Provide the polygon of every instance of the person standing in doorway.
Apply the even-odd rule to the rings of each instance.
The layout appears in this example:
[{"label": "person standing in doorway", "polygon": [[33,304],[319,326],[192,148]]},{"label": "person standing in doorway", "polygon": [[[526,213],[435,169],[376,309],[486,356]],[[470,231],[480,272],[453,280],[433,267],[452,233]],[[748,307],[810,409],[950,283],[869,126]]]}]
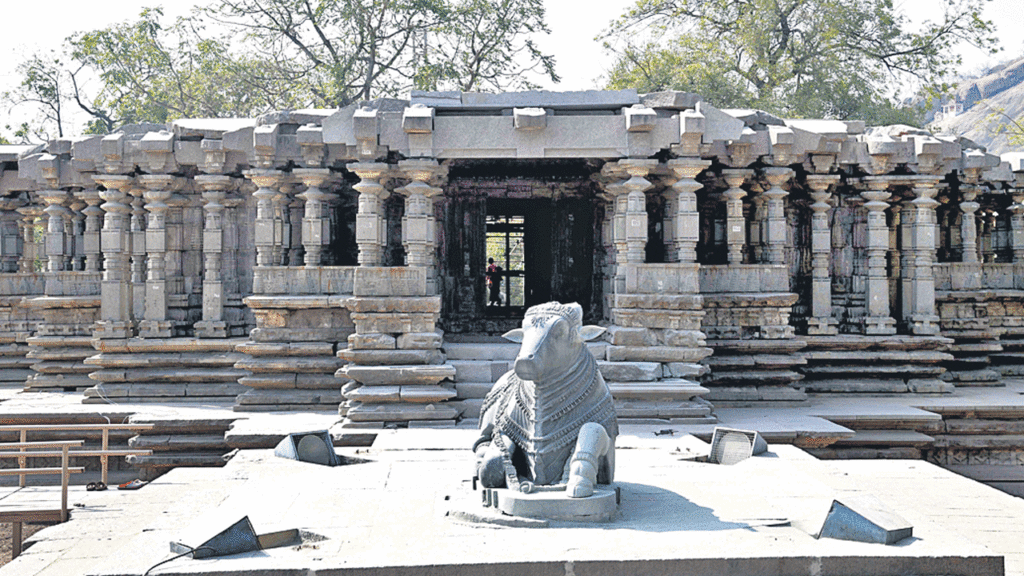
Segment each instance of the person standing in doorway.
[{"label": "person standing in doorway", "polygon": [[488,306],[496,306],[500,305],[500,286],[501,282],[500,273],[502,270],[501,266],[496,265],[493,258],[489,258],[487,270],[487,284],[489,292]]}]

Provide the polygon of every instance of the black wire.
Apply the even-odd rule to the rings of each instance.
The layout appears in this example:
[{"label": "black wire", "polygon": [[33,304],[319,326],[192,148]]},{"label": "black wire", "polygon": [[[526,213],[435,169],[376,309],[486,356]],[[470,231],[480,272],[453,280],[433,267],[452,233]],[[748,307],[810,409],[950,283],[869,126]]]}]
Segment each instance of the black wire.
[{"label": "black wire", "polygon": [[185,552],[172,557],[161,561],[151,567],[145,572],[143,576],[149,576],[150,572],[160,566],[174,560],[203,549],[214,551],[215,550],[211,548],[206,546],[200,546],[200,547],[192,549]]}]

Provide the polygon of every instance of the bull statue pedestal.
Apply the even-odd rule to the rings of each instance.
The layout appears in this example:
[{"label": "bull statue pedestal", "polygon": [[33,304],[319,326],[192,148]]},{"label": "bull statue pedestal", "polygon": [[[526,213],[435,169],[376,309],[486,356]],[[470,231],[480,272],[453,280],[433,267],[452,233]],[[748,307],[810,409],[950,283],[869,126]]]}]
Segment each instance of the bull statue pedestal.
[{"label": "bull statue pedestal", "polygon": [[612,396],[585,342],[601,335],[605,329],[597,326],[583,326],[581,305],[551,302],[528,308],[521,328],[505,333],[504,338],[522,344],[513,369],[500,378],[486,397],[480,416],[480,435],[472,448],[477,456],[477,477],[484,490],[483,503],[509,515],[543,519],[579,521],[610,521],[617,510],[617,491],[611,485],[614,477],[615,455],[614,444],[618,429]]}]

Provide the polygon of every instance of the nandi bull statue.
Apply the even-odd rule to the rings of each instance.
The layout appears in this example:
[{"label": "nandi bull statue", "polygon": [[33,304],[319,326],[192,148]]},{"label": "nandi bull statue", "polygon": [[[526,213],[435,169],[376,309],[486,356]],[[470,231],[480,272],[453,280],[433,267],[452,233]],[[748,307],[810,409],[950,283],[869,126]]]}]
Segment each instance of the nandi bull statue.
[{"label": "nandi bull statue", "polygon": [[504,338],[522,344],[513,369],[502,376],[486,396],[480,418],[480,436],[472,448],[478,457],[477,475],[485,488],[505,487],[526,492],[541,486],[563,486],[570,498],[584,498],[594,494],[596,483],[610,484],[614,475],[614,442],[618,429],[612,397],[585,342],[601,335],[606,329],[596,326],[583,326],[581,305],[551,302],[528,308],[521,327],[504,334]]}]

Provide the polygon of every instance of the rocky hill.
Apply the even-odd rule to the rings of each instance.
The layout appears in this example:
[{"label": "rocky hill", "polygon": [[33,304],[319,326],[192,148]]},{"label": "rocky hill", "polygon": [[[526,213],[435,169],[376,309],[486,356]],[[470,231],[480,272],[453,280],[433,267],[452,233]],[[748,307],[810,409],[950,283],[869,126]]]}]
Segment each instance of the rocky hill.
[{"label": "rocky hill", "polygon": [[943,118],[929,125],[930,130],[939,134],[965,137],[987,148],[988,152],[997,154],[1021,148],[1010,144],[1006,134],[999,129],[1007,121],[1000,111],[1013,118],[1020,119],[1024,114],[1024,57],[989,70],[981,77],[961,81],[953,95],[954,99],[963,104],[964,112],[954,117]]}]

